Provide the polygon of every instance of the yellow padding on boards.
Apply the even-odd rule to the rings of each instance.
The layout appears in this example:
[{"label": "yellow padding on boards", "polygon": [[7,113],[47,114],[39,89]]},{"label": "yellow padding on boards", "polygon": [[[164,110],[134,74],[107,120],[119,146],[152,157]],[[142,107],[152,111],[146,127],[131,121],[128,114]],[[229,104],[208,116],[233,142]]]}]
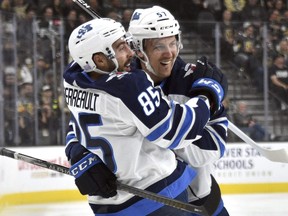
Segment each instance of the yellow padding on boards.
[{"label": "yellow padding on boards", "polygon": [[79,191],[75,190],[60,190],[58,191],[49,191],[35,192],[31,192],[12,194],[7,194],[1,197],[0,198],[0,203],[6,205],[13,205],[32,204],[42,203],[57,202],[65,202],[83,200],[87,200],[86,196],[81,195]]},{"label": "yellow padding on boards", "polygon": [[286,183],[265,183],[245,184],[220,184],[220,186],[222,194],[241,194],[248,193],[246,194],[253,193],[284,193],[288,192],[288,182]]}]

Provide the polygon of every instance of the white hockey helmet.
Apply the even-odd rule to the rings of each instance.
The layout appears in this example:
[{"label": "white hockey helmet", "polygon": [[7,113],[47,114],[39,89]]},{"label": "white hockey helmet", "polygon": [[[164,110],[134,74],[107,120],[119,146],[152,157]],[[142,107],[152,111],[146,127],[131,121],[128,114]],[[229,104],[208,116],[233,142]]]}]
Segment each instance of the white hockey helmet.
[{"label": "white hockey helmet", "polygon": [[178,22],[170,12],[164,8],[158,6],[154,6],[146,9],[136,9],[133,14],[131,18],[128,31],[133,35],[133,39],[137,49],[144,52],[143,41],[145,39],[161,38],[166,37],[172,36],[176,35],[181,49],[180,32],[180,27]]},{"label": "white hockey helmet", "polygon": [[73,30],[69,38],[68,45],[70,54],[74,61],[78,63],[81,67],[83,69],[88,72],[94,71],[100,73],[111,73],[105,71],[99,70],[95,64],[92,58],[94,53],[102,53],[114,62],[115,66],[115,72],[118,68],[118,63],[115,56],[115,53],[112,47],[113,43],[120,38],[125,36],[126,32],[122,24],[111,19],[105,18],[95,19],[82,24]]}]

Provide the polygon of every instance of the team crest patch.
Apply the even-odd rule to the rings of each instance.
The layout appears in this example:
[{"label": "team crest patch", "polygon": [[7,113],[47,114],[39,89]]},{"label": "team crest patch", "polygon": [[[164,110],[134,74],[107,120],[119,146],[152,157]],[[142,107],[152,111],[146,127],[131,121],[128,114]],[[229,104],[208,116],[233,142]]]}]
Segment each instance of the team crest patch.
[{"label": "team crest patch", "polygon": [[138,20],[140,17],[141,13],[137,12],[135,12],[131,20]]},{"label": "team crest patch", "polygon": [[84,25],[79,29],[77,37],[79,39],[88,32],[92,30],[93,29],[91,25],[92,24],[86,24],[88,25]]}]

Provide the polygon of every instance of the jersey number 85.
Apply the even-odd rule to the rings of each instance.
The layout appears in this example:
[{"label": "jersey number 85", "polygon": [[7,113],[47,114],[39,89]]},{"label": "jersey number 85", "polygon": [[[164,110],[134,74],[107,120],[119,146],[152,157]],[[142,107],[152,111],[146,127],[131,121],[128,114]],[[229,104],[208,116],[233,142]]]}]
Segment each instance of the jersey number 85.
[{"label": "jersey number 85", "polygon": [[154,88],[151,86],[150,86],[146,89],[147,91],[141,93],[138,97],[138,100],[142,106],[144,111],[147,116],[151,115],[155,110],[155,107],[159,107],[160,103],[160,95],[158,91],[153,91]]}]

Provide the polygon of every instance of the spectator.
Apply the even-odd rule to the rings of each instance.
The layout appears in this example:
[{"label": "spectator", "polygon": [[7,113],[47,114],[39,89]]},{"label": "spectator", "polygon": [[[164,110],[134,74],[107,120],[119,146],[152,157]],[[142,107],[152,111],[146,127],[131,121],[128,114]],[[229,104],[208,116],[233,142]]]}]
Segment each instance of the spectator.
[{"label": "spectator", "polygon": [[262,65],[260,61],[261,46],[261,42],[255,33],[255,28],[251,23],[247,22],[248,23],[244,23],[243,28],[244,26],[244,30],[242,33],[241,30],[235,38],[234,52],[235,52],[234,62],[240,67],[240,70],[246,72],[246,74],[253,78],[254,78],[254,74],[255,72],[261,70],[262,72]]},{"label": "spectator", "polygon": [[54,11],[52,7],[53,6],[45,6],[42,12],[42,15],[38,21],[39,30],[46,30],[48,29],[50,24],[53,20],[54,15]]},{"label": "spectator", "polygon": [[249,113],[247,109],[247,105],[246,102],[242,101],[238,101],[236,105],[236,111],[233,115],[234,124],[237,126],[245,133],[251,138],[256,141],[264,141],[265,139],[266,132],[265,131],[260,124],[258,124],[256,120],[253,118],[252,114]]},{"label": "spectator", "polygon": [[233,47],[235,39],[235,26],[232,22],[232,12],[228,10],[225,10],[224,12],[223,10],[222,21],[220,24],[221,40],[221,56],[225,59],[227,59],[232,60],[234,55]]},{"label": "spectator", "polygon": [[220,21],[222,18],[223,7],[222,2],[221,0],[203,0],[202,3],[202,7],[207,10],[208,10],[213,14],[216,21]]},{"label": "spectator", "polygon": [[10,18],[10,12],[12,12],[12,4],[10,0],[2,0],[1,3],[0,7],[2,14],[1,13],[3,20],[4,21],[8,21]]},{"label": "spectator", "polygon": [[121,16],[117,13],[115,9],[108,9],[106,12],[106,17],[110,18],[118,22],[121,22]]},{"label": "spectator", "polygon": [[281,29],[283,37],[284,37],[288,38],[288,10],[287,8],[283,14],[281,21]]},{"label": "spectator", "polygon": [[53,19],[54,15],[53,8],[50,6],[46,6],[43,10],[43,15],[38,21],[38,33],[40,38],[39,43],[40,53],[51,66],[53,61],[51,45],[53,38],[54,35],[55,37],[55,33],[53,23]]},{"label": "spectator", "polygon": [[53,9],[54,18],[56,18],[57,16],[58,19],[64,16],[63,15],[62,7],[63,9],[62,5],[61,0],[53,0],[53,3],[51,5]]},{"label": "spectator", "polygon": [[65,20],[64,21],[65,32],[64,34],[65,44],[69,43],[68,42],[69,37],[73,30],[79,25],[80,25],[80,23],[78,19],[78,15],[77,10],[73,9],[71,9],[68,14]]},{"label": "spectator", "polygon": [[3,55],[3,60],[5,65],[13,65],[16,60],[14,55],[15,45],[15,41],[13,39],[13,35],[9,34],[5,34],[3,38],[3,47],[2,51]]},{"label": "spectator", "polygon": [[122,17],[122,16],[124,9],[123,4],[122,6],[122,1],[120,0],[108,0],[108,5],[106,6],[107,10],[108,13],[111,9],[114,11],[118,14],[118,17]]},{"label": "spectator", "polygon": [[133,13],[133,10],[129,8],[127,8],[123,11],[122,18],[121,22],[127,32],[129,26],[130,20]]},{"label": "spectator", "polygon": [[85,13],[81,12],[78,14],[78,19],[80,23],[81,24],[86,22],[90,20],[91,18],[92,20],[92,17],[88,15],[86,14],[88,13],[83,12]]},{"label": "spectator", "polygon": [[273,64],[269,69],[270,84],[270,88],[272,92],[280,101],[281,109],[284,110],[288,108],[288,69],[285,65],[285,60],[283,55],[279,54],[275,56],[273,60]]},{"label": "spectator", "polygon": [[25,146],[34,144],[34,125],[35,121],[34,120],[35,118],[34,113],[33,90],[33,84],[31,83],[21,83],[19,86],[19,97],[17,103],[18,112],[19,118],[19,131],[20,145]]},{"label": "spectator", "polygon": [[270,40],[272,43],[274,47],[275,47],[277,43],[281,40],[283,33],[281,29],[282,28],[282,24],[279,11],[275,10],[273,10],[269,16],[268,29]]},{"label": "spectator", "polygon": [[283,0],[276,0],[275,3],[274,8],[278,11],[279,11],[280,16],[282,19],[284,12],[285,14],[286,9],[285,2],[284,4]]},{"label": "spectator", "polygon": [[267,12],[270,13],[273,9],[274,11],[274,8],[275,0],[265,0],[264,2],[264,6]]},{"label": "spectator", "polygon": [[246,0],[225,0],[224,3],[224,7],[227,9],[232,12],[232,20],[236,22],[240,22],[241,20],[241,14],[246,4]]},{"label": "spectator", "polygon": [[20,83],[32,83],[33,81],[32,66],[32,62],[31,58],[26,58],[24,63],[20,66],[20,74],[19,72]]},{"label": "spectator", "polygon": [[288,66],[288,39],[284,38],[286,39],[282,39],[278,44],[276,47],[276,52],[277,52],[282,55],[283,55],[284,59],[284,63],[287,68]]},{"label": "spectator", "polygon": [[29,5],[24,1],[26,0],[14,0],[13,3],[14,3],[13,6],[13,10],[16,14],[17,18],[22,19],[26,16],[26,9],[27,9]]},{"label": "spectator", "polygon": [[37,7],[38,9],[39,7],[39,12],[43,10],[43,8],[44,8],[48,5],[52,5],[53,1],[54,0],[35,0],[37,1],[33,0],[29,0],[31,1],[35,2],[34,3]]},{"label": "spectator", "polygon": [[59,127],[58,122],[58,113],[59,111],[58,106],[58,102],[54,100],[53,95],[53,91],[50,85],[44,85],[41,90],[40,105],[39,130],[40,134],[39,136],[41,139],[41,145],[53,145],[57,144],[57,132]]},{"label": "spectator", "polygon": [[41,56],[38,56],[36,64],[37,72],[37,80],[39,89],[41,89],[45,82],[46,76],[51,70],[50,66],[44,58],[44,57],[40,55]]},{"label": "spectator", "polygon": [[257,28],[259,28],[261,26],[263,22],[267,21],[267,13],[264,8],[260,5],[259,0],[247,0],[247,2],[241,13],[241,21],[246,22],[250,22]]},{"label": "spectator", "polygon": [[15,102],[16,96],[15,94],[17,90],[16,69],[12,66],[6,66],[4,70],[4,78],[3,82],[4,86],[3,92],[4,106],[4,110],[5,114],[4,119],[4,129],[5,143],[8,145],[15,145],[15,125],[16,121],[15,120],[16,106]]},{"label": "spectator", "polygon": [[37,9],[31,6],[32,7],[27,7],[26,12],[25,10],[25,15],[22,19],[18,19],[17,33],[17,37],[22,40],[18,40],[19,44],[19,46],[18,53],[22,56],[19,58],[24,59],[29,56],[32,56],[33,52],[32,54],[33,49],[31,49],[31,45],[33,41],[33,34],[34,30],[33,23],[36,19]]},{"label": "spectator", "polygon": [[77,5],[72,1],[74,0],[62,0],[63,3],[62,8],[62,13],[63,17],[67,17],[67,16],[69,12],[69,11],[73,9],[78,11],[78,13],[82,12],[83,10]]},{"label": "spectator", "polygon": [[104,17],[106,15],[102,0],[90,0],[88,1],[87,1],[92,9],[101,17]]}]

